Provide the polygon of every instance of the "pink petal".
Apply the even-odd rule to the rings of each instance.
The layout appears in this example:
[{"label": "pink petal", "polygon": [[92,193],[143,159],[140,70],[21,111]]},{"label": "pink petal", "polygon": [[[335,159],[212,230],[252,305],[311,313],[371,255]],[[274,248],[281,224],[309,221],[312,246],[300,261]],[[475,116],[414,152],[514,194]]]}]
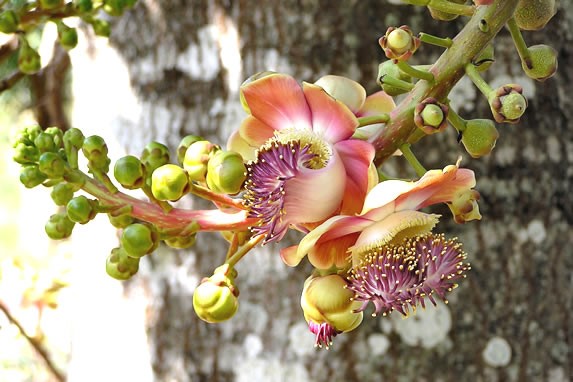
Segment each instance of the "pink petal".
[{"label": "pink petal", "polygon": [[329,269],[334,266],[341,269],[347,267],[350,262],[351,256],[348,250],[355,242],[359,235],[359,233],[355,233],[346,235],[334,240],[327,241],[316,245],[311,249],[308,255],[309,262],[316,268],[321,269]]},{"label": "pink petal", "polygon": [[288,128],[307,129],[311,129],[311,113],[303,92],[300,86],[295,79],[290,76],[282,74],[271,74],[264,77],[248,83],[241,87],[241,93],[250,110],[252,115],[268,126],[276,130],[280,130]]},{"label": "pink petal", "polygon": [[368,191],[368,182],[369,168],[376,152],[370,143],[358,140],[346,140],[336,143],[335,150],[340,154],[346,170],[347,180],[341,209],[340,213],[348,215],[359,213],[362,208],[363,202]]},{"label": "pink petal", "polygon": [[266,141],[274,136],[275,130],[258,119],[252,116],[247,116],[243,121],[240,126],[239,131],[242,138],[250,145],[258,148],[263,145]]},{"label": "pink petal", "polygon": [[321,87],[329,94],[346,105],[353,113],[357,113],[362,107],[366,98],[366,91],[360,84],[348,78],[334,75],[325,75],[315,82],[315,84]]},{"label": "pink petal", "polygon": [[312,113],[312,127],[313,131],[322,136],[332,144],[351,137],[358,126],[358,121],[353,113],[341,102],[335,99],[327,93],[319,86],[307,83],[303,83],[303,91]]},{"label": "pink petal", "polygon": [[302,258],[299,259],[297,256],[297,251],[298,245],[293,245],[295,246],[284,247],[286,248],[281,248],[280,253],[280,255],[284,263],[288,266],[294,267],[295,266],[299,264]]},{"label": "pink petal", "polygon": [[380,183],[367,193],[362,211],[360,215],[371,220],[381,220],[390,213],[394,211],[395,205],[395,200],[401,195],[409,191],[415,187],[415,183],[399,180],[388,180]]}]

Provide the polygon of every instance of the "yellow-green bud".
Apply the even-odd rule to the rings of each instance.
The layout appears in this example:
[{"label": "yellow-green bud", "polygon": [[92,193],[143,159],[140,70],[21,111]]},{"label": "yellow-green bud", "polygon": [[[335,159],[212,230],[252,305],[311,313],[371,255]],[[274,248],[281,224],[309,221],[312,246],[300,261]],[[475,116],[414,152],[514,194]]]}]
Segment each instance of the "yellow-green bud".
[{"label": "yellow-green bud", "polygon": [[404,81],[410,83],[412,82],[412,78],[401,71],[393,60],[387,60],[379,65],[378,72],[378,78],[377,82],[381,87],[384,92],[391,96],[399,95],[405,93],[407,90],[384,83],[383,79],[385,76],[389,76],[399,80]]},{"label": "yellow-green bud", "polygon": [[468,153],[474,158],[478,158],[488,154],[492,151],[495,146],[499,134],[494,122],[492,120],[484,119],[474,119],[472,120],[466,121],[466,126],[462,134],[461,141]]},{"label": "yellow-green bud", "polygon": [[0,33],[9,34],[13,33],[17,31],[19,22],[17,14],[13,10],[8,10],[0,13]]},{"label": "yellow-green bud", "polygon": [[525,98],[522,94],[516,93],[511,93],[503,98],[501,111],[505,117],[511,120],[515,120],[520,118],[523,114],[527,106],[527,102]]},{"label": "yellow-green bud", "polygon": [[132,224],[134,220],[132,216],[127,213],[116,215],[112,213],[108,213],[108,217],[110,222],[114,227],[122,229],[127,227],[131,224]]},{"label": "yellow-green bud", "polygon": [[106,272],[110,276],[118,280],[126,280],[132,277],[138,271],[139,267],[139,259],[128,256],[123,248],[119,247],[111,250],[111,252],[106,261]]},{"label": "yellow-green bud", "polygon": [[169,149],[163,144],[154,141],[147,144],[143,150],[141,156],[141,161],[144,165],[147,171],[147,174],[151,174],[154,170],[163,165],[169,163]]},{"label": "yellow-green bud", "polygon": [[67,150],[72,147],[79,149],[83,146],[84,140],[85,138],[83,134],[79,129],[75,128],[71,128],[65,132],[63,136],[64,146]]},{"label": "yellow-green bud", "polygon": [[34,163],[38,161],[40,155],[39,151],[36,147],[31,145],[27,145],[24,143],[17,143],[15,147],[14,146],[14,151],[13,160],[20,164],[25,164]]},{"label": "yellow-green bud", "polygon": [[57,23],[58,34],[58,38],[61,46],[66,50],[71,50],[76,46],[78,41],[78,37],[77,32],[75,28],[71,28],[66,25],[62,22]]},{"label": "yellow-green bud", "polygon": [[425,124],[435,127],[439,126],[443,122],[444,118],[444,114],[439,106],[432,104],[428,104],[423,110],[421,114]]},{"label": "yellow-green bud", "polygon": [[498,89],[491,91],[488,100],[495,120],[499,123],[517,123],[527,108],[527,101],[522,94],[522,87],[516,84],[510,84],[499,87]]},{"label": "yellow-green bud", "polygon": [[416,106],[414,116],[414,121],[417,127],[419,127],[425,134],[432,134],[443,131],[447,126],[447,114],[449,109],[446,105],[439,102],[435,99],[430,97],[425,99]]},{"label": "yellow-green bud", "polygon": [[20,175],[20,182],[27,188],[32,188],[44,182],[48,178],[44,173],[40,171],[38,165],[31,164],[29,165],[24,165],[21,170]]},{"label": "yellow-green bud", "polygon": [[139,158],[129,155],[121,158],[114,164],[114,177],[125,189],[136,189],[142,187],[145,182],[145,169]]},{"label": "yellow-green bud", "polygon": [[152,173],[151,182],[151,191],[156,199],[164,201],[174,201],[178,200],[188,192],[190,187],[187,173],[179,166],[172,164],[167,164],[158,168]]},{"label": "yellow-green bud", "polygon": [[63,0],[39,0],[40,7],[48,10],[55,9],[62,6],[63,4]]},{"label": "yellow-green bud", "polygon": [[180,164],[183,165],[184,160],[186,152],[189,146],[195,142],[204,140],[202,137],[194,135],[186,135],[181,141],[177,148],[177,159]]},{"label": "yellow-green bud", "polygon": [[106,144],[103,138],[97,135],[93,135],[84,139],[82,147],[82,151],[84,155],[88,160],[90,166],[103,172],[107,173],[109,169],[110,160],[108,156],[108,149]]},{"label": "yellow-green bud", "polygon": [[45,231],[49,238],[56,240],[67,238],[70,236],[75,225],[75,223],[69,219],[66,214],[53,214],[49,219],[45,226]]},{"label": "yellow-green bud", "polygon": [[544,81],[552,76],[556,73],[558,66],[557,51],[550,46],[544,44],[530,46],[528,50],[530,54],[530,60],[526,60],[522,61],[522,67],[527,76],[538,81]]},{"label": "yellow-green bud", "polygon": [[418,48],[420,44],[420,39],[414,36],[409,27],[405,26],[398,27],[400,28],[390,27],[388,28],[384,36],[379,39],[379,44],[384,51],[387,58],[399,61],[407,61]]},{"label": "yellow-green bud", "polygon": [[208,167],[208,162],[215,153],[220,150],[219,146],[208,141],[203,140],[192,143],[188,148],[185,154],[183,165],[184,168],[187,172],[191,181],[205,181]]},{"label": "yellow-green bud", "polygon": [[99,19],[93,18],[95,19],[90,19],[89,22],[91,24],[95,34],[98,36],[105,37],[109,37],[111,30],[110,23],[105,20]]},{"label": "yellow-green bud", "polygon": [[147,224],[136,223],[128,226],[124,229],[120,241],[122,246],[130,257],[139,258],[154,251],[158,245],[158,233],[153,227]]},{"label": "yellow-green bud", "polygon": [[193,306],[196,313],[200,319],[209,323],[217,323],[225,321],[234,316],[238,309],[238,298],[239,292],[234,283],[235,272],[226,264],[216,269],[211,277],[203,279],[201,283],[195,290],[193,294]]},{"label": "yellow-green bud", "polygon": [[196,240],[196,234],[189,234],[191,235],[183,236],[177,236],[168,238],[164,240],[165,244],[172,248],[183,249],[189,248],[195,244]]},{"label": "yellow-green bud", "polygon": [[18,67],[21,72],[25,74],[33,74],[39,71],[41,67],[41,60],[40,56],[37,51],[30,46],[27,41],[25,37],[21,37],[19,41],[20,41],[20,47],[18,57]]},{"label": "yellow-green bud", "polygon": [[40,171],[44,173],[49,178],[54,179],[58,179],[63,177],[65,171],[66,165],[65,161],[59,154],[52,152],[46,152],[41,154],[39,158],[38,163]]},{"label": "yellow-green bud", "polygon": [[39,151],[40,153],[49,152],[55,152],[56,150],[56,146],[54,141],[53,136],[45,132],[43,132],[38,135],[34,141],[34,144]]},{"label": "yellow-green bud", "polygon": [[206,179],[208,187],[212,190],[219,193],[234,194],[238,193],[241,189],[243,183],[246,178],[246,168],[244,164],[242,156],[239,153],[231,151],[217,151],[209,161]]},{"label": "yellow-green bud", "polygon": [[399,54],[403,53],[407,50],[411,43],[411,35],[402,29],[397,28],[388,34],[387,40],[388,46]]},{"label": "yellow-green bud", "polygon": [[72,199],[74,194],[75,188],[74,186],[68,183],[57,183],[52,189],[51,193],[51,197],[55,204],[59,206],[65,206]]},{"label": "yellow-green bud", "polygon": [[123,13],[126,6],[126,4],[125,0],[104,0],[104,4],[103,7],[104,11],[112,16],[121,16]]},{"label": "yellow-green bud", "polygon": [[[459,16],[456,14],[448,13],[443,11],[437,10],[431,6],[427,6],[431,16],[436,20],[446,21],[450,21],[455,19]],[[451,2],[458,4],[462,4],[466,2],[466,0],[448,0]]]},{"label": "yellow-green bud", "polygon": [[81,224],[85,224],[91,220],[96,216],[97,212],[96,208],[96,203],[94,200],[90,200],[84,196],[80,195],[71,199],[67,204],[66,207],[67,214],[71,221]]},{"label": "yellow-green bud", "polygon": [[538,30],[543,28],[555,14],[556,11],[555,6],[555,0],[520,0],[515,11],[514,16],[516,22],[520,29],[527,30]]},{"label": "yellow-green bud", "polygon": [[56,148],[63,148],[64,146],[63,136],[64,134],[62,130],[60,128],[56,127],[50,127],[46,128],[45,133],[51,135]]},{"label": "yellow-green bud", "polygon": [[93,8],[93,4],[92,0],[73,0],[74,7],[81,13],[85,13],[90,12]]}]

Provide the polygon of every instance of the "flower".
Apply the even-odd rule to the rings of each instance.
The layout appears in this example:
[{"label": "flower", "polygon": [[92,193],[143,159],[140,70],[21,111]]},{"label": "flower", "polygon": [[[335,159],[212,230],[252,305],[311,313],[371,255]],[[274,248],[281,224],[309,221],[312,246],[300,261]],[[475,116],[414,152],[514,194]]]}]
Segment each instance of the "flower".
[{"label": "flower", "polygon": [[365,101],[366,94],[363,88],[355,82],[341,77],[336,81],[332,78],[323,80],[325,87],[335,88],[341,102],[318,85],[307,83],[300,85],[290,76],[277,73],[266,73],[246,81],[241,88],[241,95],[244,106],[250,114],[228,141],[228,149],[239,152],[247,161],[247,176],[243,198],[251,217],[259,219],[258,225],[252,228],[254,235],[266,235],[264,243],[280,240],[290,226],[321,222],[336,213],[354,214],[360,211],[369,186],[369,170],[374,154],[374,149],[370,143],[352,138],[359,124],[355,112],[359,112]]},{"label": "flower", "polygon": [[353,265],[358,266],[369,251],[385,246],[399,243],[408,238],[429,233],[438,221],[439,215],[423,213],[417,210],[433,204],[448,203],[458,223],[481,218],[476,200],[478,193],[472,189],[476,185],[474,171],[459,168],[459,164],[446,166],[443,170],[430,170],[417,183],[398,180],[390,180],[382,182],[370,190],[365,200],[362,212],[357,216],[345,215],[333,216],[306,235],[297,246],[281,249],[281,256],[287,265],[296,266],[307,253],[311,264],[320,269],[327,269],[333,266],[343,268],[350,266],[350,260]]},{"label": "flower", "polygon": [[434,293],[445,301],[445,294],[457,287],[456,281],[465,277],[465,272],[470,269],[469,264],[463,262],[467,256],[461,249],[461,244],[455,239],[446,239],[443,234],[437,235],[428,234],[414,238],[408,238],[398,245],[390,245],[376,248],[366,256],[360,266],[353,268],[349,277],[349,284],[347,288],[355,293],[354,300],[362,302],[361,307],[356,311],[363,311],[371,301],[375,307],[374,317],[380,313],[384,315],[396,310],[407,317],[410,306],[414,310],[417,305],[425,306],[425,298],[429,299],[432,304],[436,305]]}]

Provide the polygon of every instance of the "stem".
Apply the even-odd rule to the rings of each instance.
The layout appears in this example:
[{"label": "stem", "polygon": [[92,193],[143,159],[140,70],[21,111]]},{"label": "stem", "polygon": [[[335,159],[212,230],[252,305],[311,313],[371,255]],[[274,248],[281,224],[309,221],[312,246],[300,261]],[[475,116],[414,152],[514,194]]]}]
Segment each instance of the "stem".
[{"label": "stem", "polygon": [[191,193],[204,199],[209,200],[217,204],[220,204],[240,210],[246,210],[246,207],[242,204],[241,200],[234,199],[224,194],[216,193],[203,186],[196,184],[190,184],[190,189],[189,193]]},{"label": "stem", "polygon": [[375,124],[383,123],[383,124],[387,123],[390,119],[390,118],[389,114],[385,113],[384,114],[372,116],[367,116],[358,118],[359,123],[358,127],[362,127]]},{"label": "stem", "polygon": [[2,300],[0,300],[0,309],[11,323],[17,327],[20,332],[32,347],[33,347],[43,360],[47,367],[54,376],[58,382],[64,382],[66,378],[65,374],[60,371],[54,364],[49,355],[48,352],[40,341],[35,338],[30,336],[19,322],[11,313],[8,308]]},{"label": "stem", "polygon": [[387,85],[403,90],[407,92],[411,91],[414,87],[415,85],[409,82],[404,81],[396,78],[389,75],[385,75],[380,78],[380,82]]},{"label": "stem", "polygon": [[445,0],[429,0],[428,6],[440,11],[452,14],[467,16],[472,16],[475,12],[475,7],[470,5],[460,4]]},{"label": "stem", "polygon": [[227,259],[226,264],[229,264],[230,267],[234,267],[248,252],[256,246],[262,241],[264,240],[264,235],[259,235],[252,238],[240,248],[240,249]]},{"label": "stem", "polygon": [[413,168],[418,176],[422,177],[427,171],[415,156],[411,150],[411,145],[409,144],[403,144],[400,148],[401,152],[402,152],[404,157],[409,163]]},{"label": "stem", "polygon": [[419,35],[420,40],[425,43],[434,45],[439,46],[445,48],[449,48],[452,44],[453,42],[451,38],[441,38],[422,32]]},{"label": "stem", "polygon": [[465,130],[466,126],[466,121],[461,117],[451,108],[450,107],[447,117],[448,122],[459,132],[463,132]]},{"label": "stem", "polygon": [[1,93],[11,88],[20,80],[25,77],[25,74],[20,71],[15,71],[15,72],[0,81],[0,93]]},{"label": "stem", "polygon": [[419,78],[425,80],[429,82],[434,82],[434,76],[431,72],[417,69],[409,65],[407,62],[403,61],[398,61],[396,65],[403,72],[408,75],[412,77]]},{"label": "stem", "polygon": [[490,94],[493,90],[489,84],[483,79],[475,67],[472,63],[468,63],[465,67],[465,71],[467,75],[481,92],[489,99]]},{"label": "stem", "polygon": [[513,17],[508,20],[507,25],[506,25],[510,33],[513,40],[515,46],[522,62],[531,70],[532,67],[531,55],[529,51],[525,41],[517,24],[514,17]]}]

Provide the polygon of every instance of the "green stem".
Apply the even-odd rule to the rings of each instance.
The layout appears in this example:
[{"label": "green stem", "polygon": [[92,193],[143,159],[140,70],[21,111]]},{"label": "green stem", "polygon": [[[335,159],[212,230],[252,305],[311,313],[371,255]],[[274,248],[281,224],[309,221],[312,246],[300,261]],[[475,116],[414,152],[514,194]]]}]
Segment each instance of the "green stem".
[{"label": "green stem", "polygon": [[468,63],[465,67],[465,72],[467,75],[481,92],[489,99],[490,94],[493,90],[489,84],[483,79],[475,67],[472,63]]},{"label": "green stem", "polygon": [[475,7],[468,5],[453,3],[449,1],[445,0],[402,0],[402,2],[413,5],[424,6],[430,6],[435,9],[441,11],[453,14],[468,16],[472,16],[475,11]]},{"label": "green stem", "polygon": [[102,171],[88,164],[88,167],[90,171],[98,181],[99,181],[107,188],[109,192],[113,193],[117,193],[119,191],[115,185],[112,182],[108,175]]},{"label": "green stem", "polygon": [[403,145],[399,147],[402,152],[404,157],[413,168],[418,176],[423,176],[427,171],[415,156],[411,150],[411,145],[409,144],[403,144]]},{"label": "green stem", "polygon": [[517,24],[514,17],[511,17],[507,23],[507,27],[510,33],[519,56],[522,62],[531,70],[532,67],[531,55],[525,41]]},{"label": "green stem", "polygon": [[230,265],[230,267],[234,267],[245,255],[262,241],[264,240],[264,235],[259,235],[251,239],[237,250],[234,254],[227,259],[225,263]]},{"label": "green stem", "polygon": [[448,121],[458,132],[462,132],[465,130],[466,126],[466,121],[461,117],[450,107],[447,117]]},{"label": "green stem", "polygon": [[390,119],[390,115],[386,113],[378,115],[362,117],[358,118],[359,123],[358,127],[362,127],[375,124],[383,123],[387,123]]},{"label": "green stem", "polygon": [[419,35],[420,40],[425,43],[447,48],[451,47],[451,46],[453,42],[451,38],[441,38],[422,32]]},{"label": "green stem", "polygon": [[380,78],[380,82],[383,84],[397,88],[403,90],[407,92],[411,91],[414,87],[415,85],[409,82],[404,81],[396,78],[389,75],[385,75]]},{"label": "green stem", "polygon": [[432,83],[434,82],[434,76],[431,72],[423,70],[416,69],[404,61],[398,61],[396,65],[401,71],[410,76],[413,77],[422,79]]}]

